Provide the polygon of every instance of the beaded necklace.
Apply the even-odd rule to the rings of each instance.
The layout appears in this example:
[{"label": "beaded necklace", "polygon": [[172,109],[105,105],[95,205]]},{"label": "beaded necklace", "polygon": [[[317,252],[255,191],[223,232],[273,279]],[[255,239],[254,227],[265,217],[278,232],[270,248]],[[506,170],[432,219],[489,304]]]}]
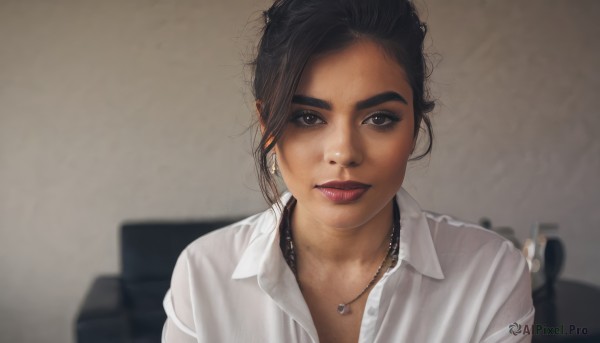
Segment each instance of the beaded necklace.
[{"label": "beaded necklace", "polygon": [[[373,277],[367,285],[355,298],[348,302],[337,305],[337,312],[341,315],[350,314],[350,305],[361,297],[376,281],[386,261],[391,258],[391,263],[388,270],[392,268],[397,264],[399,247],[400,231],[400,212],[397,204],[396,197],[393,200],[393,212],[394,216],[393,223],[393,229],[390,238],[390,242],[388,247],[388,251],[384,259],[381,263]],[[298,280],[295,248],[290,223],[292,213],[296,203],[296,199],[292,196],[285,207],[282,216],[282,220],[279,228],[280,236],[280,248],[287,263]]]}]

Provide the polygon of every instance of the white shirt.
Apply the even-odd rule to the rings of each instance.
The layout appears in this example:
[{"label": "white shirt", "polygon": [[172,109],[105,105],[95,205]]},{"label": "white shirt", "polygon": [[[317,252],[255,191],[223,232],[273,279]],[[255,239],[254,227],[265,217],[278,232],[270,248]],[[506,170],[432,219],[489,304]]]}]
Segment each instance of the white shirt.
[{"label": "white shirt", "polygon": [[[369,292],[361,324],[359,342],[530,342],[532,337],[522,333],[514,335],[508,330],[511,325],[532,325],[535,311],[532,303],[529,271],[524,256],[507,240],[495,233],[477,226],[458,221],[448,216],[425,213],[403,188],[396,194],[401,216],[399,260],[395,267],[387,271]],[[287,342],[319,342],[318,335],[309,310],[293,274],[284,259],[279,246],[279,223],[282,215],[275,205],[271,209],[198,238],[181,253],[174,269],[171,286],[164,299],[163,305],[168,317],[163,330],[162,343],[208,342]],[[281,196],[284,205],[292,195],[288,191]]]}]

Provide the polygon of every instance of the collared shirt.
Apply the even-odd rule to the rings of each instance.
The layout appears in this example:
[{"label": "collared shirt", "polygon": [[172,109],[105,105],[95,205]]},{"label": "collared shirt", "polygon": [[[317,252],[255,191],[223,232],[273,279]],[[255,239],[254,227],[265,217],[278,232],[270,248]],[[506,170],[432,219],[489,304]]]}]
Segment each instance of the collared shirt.
[{"label": "collared shirt", "polygon": [[[401,214],[400,246],[397,265],[385,273],[368,294],[360,329],[359,342],[530,342],[532,337],[523,328],[532,326],[534,316],[529,271],[524,256],[511,243],[492,231],[445,216],[424,212],[404,189],[400,189],[396,198]],[[320,342],[309,310],[293,274],[283,257],[279,244],[278,228],[283,215],[275,205],[270,209],[201,237],[189,245],[180,255],[174,269],[170,288],[165,297],[163,304],[168,317],[163,329],[163,343],[211,342]],[[287,191],[280,200],[285,204],[292,196]]]}]

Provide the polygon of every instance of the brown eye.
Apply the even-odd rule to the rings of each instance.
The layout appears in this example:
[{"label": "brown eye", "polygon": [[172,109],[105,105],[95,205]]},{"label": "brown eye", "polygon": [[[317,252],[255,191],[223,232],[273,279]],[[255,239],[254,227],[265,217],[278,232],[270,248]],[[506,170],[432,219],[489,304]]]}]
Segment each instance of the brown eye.
[{"label": "brown eye", "polygon": [[291,120],[293,122],[297,125],[300,126],[314,126],[323,123],[323,121],[315,114],[310,112],[304,111],[300,111],[293,116]]},{"label": "brown eye", "polygon": [[392,125],[396,122],[400,120],[398,117],[390,113],[391,114],[385,113],[375,113],[375,114],[369,117],[364,123],[368,123],[378,127],[386,127]]},{"label": "brown eye", "polygon": [[390,120],[382,115],[376,115],[372,117],[371,117],[373,124],[378,125],[382,125],[386,123],[386,120]]},{"label": "brown eye", "polygon": [[315,115],[310,114],[306,114],[302,116],[303,122],[306,124],[311,125],[316,123],[318,119]]}]

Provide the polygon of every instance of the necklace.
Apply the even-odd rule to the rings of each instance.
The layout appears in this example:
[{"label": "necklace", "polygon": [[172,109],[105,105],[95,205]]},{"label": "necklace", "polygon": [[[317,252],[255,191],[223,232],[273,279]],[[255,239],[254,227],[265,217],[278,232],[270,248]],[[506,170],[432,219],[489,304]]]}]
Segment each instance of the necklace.
[{"label": "necklace", "polygon": [[[388,269],[394,268],[398,260],[399,237],[400,229],[400,214],[395,197],[393,201],[394,207],[394,216],[393,227],[387,252],[384,258],[371,280],[361,292],[354,298],[348,302],[338,304],[337,311],[340,315],[350,314],[350,305],[360,298],[376,281],[386,261],[391,258],[391,264]],[[296,199],[292,196],[287,205],[285,206],[280,227],[280,247],[287,263],[297,279],[298,277],[297,273],[296,256],[290,221],[291,214],[296,203]]]}]

